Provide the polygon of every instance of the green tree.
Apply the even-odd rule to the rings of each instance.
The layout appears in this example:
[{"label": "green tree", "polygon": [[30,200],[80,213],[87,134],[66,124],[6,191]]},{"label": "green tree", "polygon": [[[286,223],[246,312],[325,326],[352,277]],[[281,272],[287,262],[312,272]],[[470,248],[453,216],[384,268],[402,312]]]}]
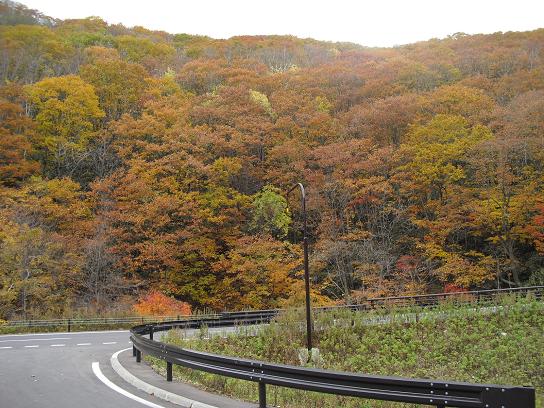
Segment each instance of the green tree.
[{"label": "green tree", "polygon": [[291,222],[291,218],[289,212],[286,199],[280,194],[278,189],[268,185],[263,188],[262,191],[256,194],[253,201],[252,218],[250,224],[250,228],[254,233],[261,234],[269,234],[279,239],[283,238],[287,235],[289,226]]}]

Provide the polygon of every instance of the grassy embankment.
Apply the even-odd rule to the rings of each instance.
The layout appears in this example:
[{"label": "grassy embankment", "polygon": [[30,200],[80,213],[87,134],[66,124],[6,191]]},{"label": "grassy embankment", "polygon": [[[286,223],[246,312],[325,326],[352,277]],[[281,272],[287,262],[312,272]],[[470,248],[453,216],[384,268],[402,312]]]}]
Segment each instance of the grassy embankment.
[{"label": "grassy embankment", "polygon": [[[421,309],[386,309],[366,313],[349,311],[318,313],[315,318],[315,339],[320,351],[320,358],[314,360],[309,366],[369,374],[442,379],[446,380],[533,386],[537,388],[537,407],[544,408],[544,303],[529,299],[504,296],[491,304],[458,306],[446,304],[431,312]],[[255,336],[242,328],[234,336],[209,338],[204,328],[197,339],[186,339],[181,331],[171,331],[166,337],[166,341],[188,348],[228,355],[296,365],[301,365],[299,355],[305,340],[301,312],[293,311],[282,316]],[[268,404],[283,407],[364,407],[389,408],[412,407],[412,405],[333,396],[268,386]],[[203,388],[249,401],[257,401],[257,387],[254,383],[218,376],[174,366],[174,379],[193,383]],[[158,371],[164,372],[164,363],[148,357]]]}]

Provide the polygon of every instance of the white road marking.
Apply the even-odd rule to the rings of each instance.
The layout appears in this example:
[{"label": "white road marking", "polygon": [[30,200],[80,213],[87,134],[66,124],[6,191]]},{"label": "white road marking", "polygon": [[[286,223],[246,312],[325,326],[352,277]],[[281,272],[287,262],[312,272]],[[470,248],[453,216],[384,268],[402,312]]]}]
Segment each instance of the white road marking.
[{"label": "white road marking", "polygon": [[0,349],[10,349],[13,347],[11,346],[2,346],[4,347],[0,347]]},{"label": "white road marking", "polygon": [[113,390],[133,400],[152,408],[164,408],[163,406],[153,403],[137,396],[132,394],[118,386],[112,382],[106,377],[104,375],[101,371],[99,366],[99,362],[92,362],[92,370],[96,377],[101,381],[107,386]]},{"label": "white road marking", "polygon": [[0,340],[0,343],[9,342],[26,342],[33,341],[31,342],[38,341],[43,341],[62,340],[68,340],[71,338],[67,337],[62,337],[61,338],[57,338],[37,339],[22,339],[4,340]]},{"label": "white road marking", "polygon": [[49,346],[53,347],[62,347],[66,345],[64,344],[53,344]]},{"label": "white road marking", "polygon": [[27,348],[37,348],[40,346],[36,345],[28,345],[23,347]]},{"label": "white road marking", "polygon": [[117,344],[117,342],[104,342],[101,344],[106,345]]},{"label": "white road marking", "polygon": [[91,343],[78,343],[77,346],[86,346],[91,345]]}]

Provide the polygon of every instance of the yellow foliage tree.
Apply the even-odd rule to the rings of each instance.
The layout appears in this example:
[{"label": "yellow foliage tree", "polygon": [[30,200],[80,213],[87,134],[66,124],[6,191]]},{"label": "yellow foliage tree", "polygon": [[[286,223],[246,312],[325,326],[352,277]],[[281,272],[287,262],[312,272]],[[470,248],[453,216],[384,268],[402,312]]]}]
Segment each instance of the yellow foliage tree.
[{"label": "yellow foliage tree", "polygon": [[26,91],[37,125],[37,130],[40,134],[43,147],[55,167],[53,173],[58,176],[64,175],[68,164],[68,158],[85,150],[92,138],[96,135],[95,126],[98,120],[104,116],[104,112],[100,109],[97,96],[92,85],[85,82],[78,76],[73,75],[59,77],[47,78],[37,83],[26,87]]}]

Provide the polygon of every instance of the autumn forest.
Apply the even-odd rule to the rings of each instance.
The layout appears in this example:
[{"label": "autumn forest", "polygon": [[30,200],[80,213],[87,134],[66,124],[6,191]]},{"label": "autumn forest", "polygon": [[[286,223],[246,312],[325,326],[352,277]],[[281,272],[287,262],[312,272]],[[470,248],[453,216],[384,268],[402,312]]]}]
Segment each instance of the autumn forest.
[{"label": "autumn forest", "polygon": [[303,302],[300,195],[285,193],[298,181],[307,188],[312,296],[316,304],[355,302],[367,297],[544,284],[544,30],[476,35],[454,34],[449,37],[390,48],[370,48],[355,44],[324,42],[287,36],[242,36],[224,40],[107,24],[98,17],[60,21],[6,0],[0,6],[0,319],[125,311],[142,299],[164,299],[196,309],[226,310],[285,307]]}]

